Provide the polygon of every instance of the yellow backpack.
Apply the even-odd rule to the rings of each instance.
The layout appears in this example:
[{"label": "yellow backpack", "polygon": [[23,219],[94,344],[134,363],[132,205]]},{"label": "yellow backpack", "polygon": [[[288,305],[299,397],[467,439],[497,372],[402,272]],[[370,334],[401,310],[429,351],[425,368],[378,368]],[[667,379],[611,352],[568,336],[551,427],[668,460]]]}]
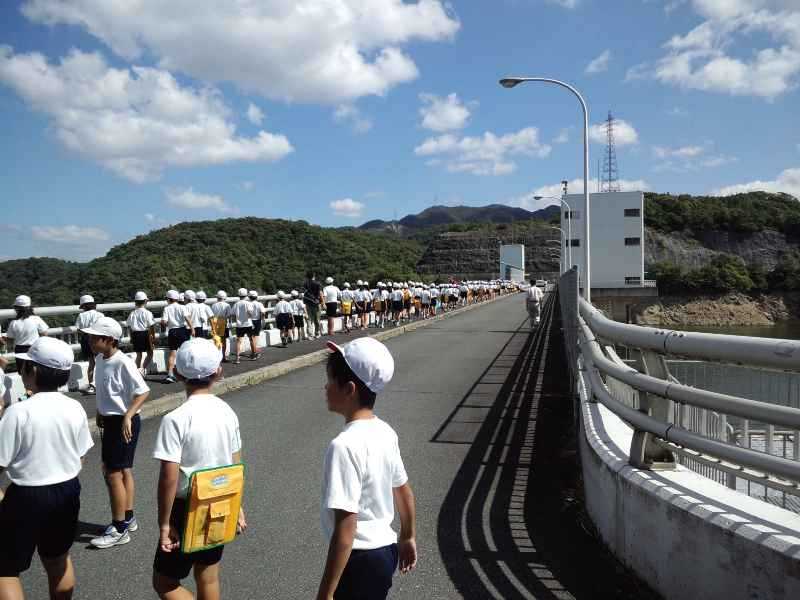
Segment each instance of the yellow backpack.
[{"label": "yellow backpack", "polygon": [[244,487],[244,465],[240,463],[226,466],[195,471],[191,475],[186,517],[182,539],[181,552],[186,553],[197,552],[229,543],[235,538]]}]

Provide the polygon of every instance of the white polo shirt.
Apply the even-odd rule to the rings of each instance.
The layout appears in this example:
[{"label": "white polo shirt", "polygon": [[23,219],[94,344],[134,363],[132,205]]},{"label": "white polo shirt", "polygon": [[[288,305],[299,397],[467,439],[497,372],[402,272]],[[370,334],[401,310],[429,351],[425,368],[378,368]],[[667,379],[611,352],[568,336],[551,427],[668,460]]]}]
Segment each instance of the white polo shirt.
[{"label": "white polo shirt", "polygon": [[10,480],[18,486],[42,486],[60,483],[75,478],[81,470],[81,459],[93,445],[87,422],[87,415],[80,403],[58,392],[43,392],[8,407],[0,420],[0,466],[6,469]]},{"label": "white polo shirt", "polygon": [[252,321],[255,311],[251,301],[244,299],[239,299],[232,307],[232,320],[235,321],[237,327],[243,328],[246,327],[252,327],[253,323]]},{"label": "white polo shirt", "polygon": [[118,415],[124,415],[130,406],[134,397],[150,391],[133,360],[122,351],[118,350],[110,358],[105,359],[102,354],[97,355],[95,371],[97,412],[103,416]]},{"label": "white polo shirt", "polygon": [[187,327],[186,323],[187,307],[176,302],[173,302],[165,307],[163,311],[161,321],[166,324],[167,331]]},{"label": "white polo shirt", "polygon": [[323,292],[325,303],[334,303],[338,301],[340,296],[340,290],[337,286],[333,285],[327,285],[323,290]]},{"label": "white polo shirt", "polygon": [[137,332],[146,331],[152,327],[155,323],[154,317],[151,311],[143,307],[138,307],[131,312],[128,317],[127,322],[129,329]]},{"label": "white polo shirt", "polygon": [[341,300],[344,302],[353,302],[355,298],[355,296],[354,292],[350,289],[346,289],[341,292]]},{"label": "white polo shirt", "polygon": [[38,315],[31,315],[24,319],[17,319],[10,322],[5,336],[14,340],[14,345],[31,345],[43,334],[47,331],[48,327],[46,323]]},{"label": "white polo shirt", "polygon": [[225,319],[229,319],[231,312],[231,306],[228,302],[224,301],[217,301],[210,307],[214,317],[220,317]]},{"label": "white polo shirt", "polygon": [[157,435],[153,457],[158,460],[180,464],[180,474],[176,496],[184,499],[187,495],[191,475],[194,471],[229,465],[233,463],[233,454],[240,451],[242,446],[241,442],[238,418],[229,405],[219,398],[210,394],[193,394],[183,404],[163,417]]},{"label": "white polo shirt", "polygon": [[294,314],[294,309],[291,303],[283,299],[276,303],[274,310],[274,314]]},{"label": "white polo shirt", "polygon": [[400,454],[397,435],[389,425],[377,417],[351,421],[330,444],[324,458],[321,512],[321,523],[324,536],[329,540],[334,530],[334,509],[358,514],[353,546],[354,549],[374,549],[396,543],[397,536],[391,525],[394,518],[393,489],[404,485],[408,479]]},{"label": "white polo shirt", "polygon": [[305,304],[301,298],[297,298],[292,300],[290,304],[292,305],[294,315],[301,316],[305,316]]}]

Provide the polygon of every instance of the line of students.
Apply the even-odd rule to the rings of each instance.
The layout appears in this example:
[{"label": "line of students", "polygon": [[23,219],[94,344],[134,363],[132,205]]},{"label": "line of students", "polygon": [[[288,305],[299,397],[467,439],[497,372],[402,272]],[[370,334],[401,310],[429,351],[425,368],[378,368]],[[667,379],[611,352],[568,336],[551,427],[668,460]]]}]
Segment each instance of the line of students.
[{"label": "line of students", "polygon": [[[396,569],[406,574],[417,563],[415,501],[399,450],[397,433],[373,413],[376,398],[394,376],[394,360],[385,345],[371,338],[361,338],[341,347],[329,342],[325,396],[328,410],[344,417],[344,429],[330,444],[324,456],[321,513],[322,531],[329,545],[317,599],[386,598]],[[6,471],[12,482],[0,507],[0,599],[17,600],[24,598],[19,575],[28,569],[37,550],[47,574],[51,598],[71,598],[77,581],[69,554],[77,530],[81,490],[78,478],[85,456],[93,445],[82,405],[57,391],[68,379],[73,360],[72,350],[64,341],[42,337],[17,356],[26,388],[34,393],[28,400],[12,405],[0,421],[0,472]],[[189,554],[182,551],[180,541],[190,478],[194,472],[241,462],[242,443],[236,413],[212,393],[213,384],[222,376],[221,355],[214,343],[198,336],[179,345],[175,361],[177,376],[185,385],[187,401],[161,419],[152,457],[161,464],[157,489],[159,537],[153,564],[152,588],[164,600],[194,597],[181,583],[193,570],[199,597],[208,600],[220,599],[219,567],[224,545]],[[140,426],[139,411],[149,391],[133,361],[117,348],[123,330],[116,320],[102,316],[83,331],[97,360],[98,423],[101,427],[102,467],[109,490],[112,519],[104,534],[90,542],[98,549],[127,544],[138,527],[134,513],[134,485],[132,469]],[[248,525],[243,508],[238,515],[238,532],[243,532]],[[391,528],[396,509],[400,517],[400,536]]]}]

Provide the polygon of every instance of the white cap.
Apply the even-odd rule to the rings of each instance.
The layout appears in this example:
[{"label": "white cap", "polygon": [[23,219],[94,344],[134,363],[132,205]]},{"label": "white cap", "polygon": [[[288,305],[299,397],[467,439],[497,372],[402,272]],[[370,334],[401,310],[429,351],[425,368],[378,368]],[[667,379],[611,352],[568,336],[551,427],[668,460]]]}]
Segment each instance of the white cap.
[{"label": "white cap", "polygon": [[364,280],[363,283],[364,286],[369,286],[369,282],[366,280]]},{"label": "white cap", "polygon": [[108,317],[101,317],[94,322],[90,327],[81,329],[82,332],[91,335],[110,337],[118,341],[122,336],[122,328],[118,322],[114,318]]},{"label": "white cap", "polygon": [[178,300],[180,299],[180,295],[178,291],[173,289],[174,290],[169,290],[166,295],[167,299],[172,300]]},{"label": "white cap", "polygon": [[283,290],[279,290],[276,295],[279,299],[283,299],[285,298],[285,294]]},{"label": "white cap", "polygon": [[79,305],[83,305],[89,303],[94,303],[95,301],[93,297],[93,296],[86,294],[88,295],[82,295],[79,300]]},{"label": "white cap", "polygon": [[134,297],[135,302],[136,301],[144,301],[148,300],[147,294],[143,291],[137,291]]},{"label": "white cap", "polygon": [[64,371],[70,370],[74,361],[74,353],[67,343],[59,339],[52,337],[39,337],[31,346],[26,353],[19,354],[15,354],[15,358],[19,360],[27,360],[46,367]]},{"label": "white cap", "polygon": [[196,292],[196,296],[197,300],[206,300],[207,298],[207,296],[205,292],[201,290]]},{"label": "white cap", "polygon": [[227,293],[223,290],[219,290],[216,295],[217,298],[222,299],[226,299],[227,297]]},{"label": "white cap", "polygon": [[344,285],[344,288],[350,288],[351,286],[349,282],[346,282],[342,285]]},{"label": "white cap", "polygon": [[26,295],[20,295],[15,298],[14,305],[16,307],[31,307],[31,298]]},{"label": "white cap", "polygon": [[291,292],[291,296],[294,297],[299,297],[299,292],[296,290],[292,290]]},{"label": "white cap", "polygon": [[186,300],[186,298],[185,293],[179,293],[179,302],[185,302]]},{"label": "white cap", "polygon": [[188,300],[193,301],[196,299],[196,295],[194,291],[192,290],[186,290],[184,293],[184,297]]},{"label": "white cap", "polygon": [[258,294],[256,290],[251,290],[248,292],[248,296],[250,297],[257,298],[258,296]]},{"label": "white cap", "polygon": [[341,353],[347,364],[356,376],[374,393],[380,393],[392,378],[394,371],[394,360],[387,347],[376,339],[369,337],[361,337],[343,346],[338,345],[332,342],[327,343],[328,348]]},{"label": "white cap", "polygon": [[361,280],[357,280],[357,284],[358,286],[362,286],[363,285],[363,281]]},{"label": "white cap", "polygon": [[249,291],[245,288],[239,288],[238,291],[238,295],[240,298],[243,297],[247,296],[248,292]]},{"label": "white cap", "polygon": [[332,284],[334,280],[332,277],[327,277],[325,281],[327,285],[328,284]]},{"label": "white cap", "polygon": [[177,352],[176,361],[176,370],[187,379],[202,379],[215,374],[220,364],[222,356],[219,350],[211,340],[200,338],[193,338],[183,343]]}]

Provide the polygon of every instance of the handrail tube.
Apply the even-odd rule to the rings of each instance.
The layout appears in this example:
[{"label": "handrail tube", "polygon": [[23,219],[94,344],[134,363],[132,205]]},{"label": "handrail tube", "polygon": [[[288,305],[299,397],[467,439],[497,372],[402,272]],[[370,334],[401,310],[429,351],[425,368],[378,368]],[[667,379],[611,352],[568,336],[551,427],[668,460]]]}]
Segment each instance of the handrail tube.
[{"label": "handrail tube", "polygon": [[663,354],[671,354],[706,360],[710,360],[785,370],[800,370],[800,341],[719,334],[698,333],[648,327],[620,323],[607,318],[597,309],[583,299],[579,299],[580,314],[585,318],[594,334],[615,343],[654,351]]},{"label": "handrail tube", "polygon": [[[800,409],[763,402],[709,391],[649,376],[629,367],[623,367],[606,358],[592,346],[590,351],[593,362],[600,371],[626,383],[637,390],[657,395],[682,404],[688,404],[715,411],[761,422],[784,426],[793,430],[800,430]],[[581,322],[580,327],[585,336],[589,330],[585,322]]]}]

